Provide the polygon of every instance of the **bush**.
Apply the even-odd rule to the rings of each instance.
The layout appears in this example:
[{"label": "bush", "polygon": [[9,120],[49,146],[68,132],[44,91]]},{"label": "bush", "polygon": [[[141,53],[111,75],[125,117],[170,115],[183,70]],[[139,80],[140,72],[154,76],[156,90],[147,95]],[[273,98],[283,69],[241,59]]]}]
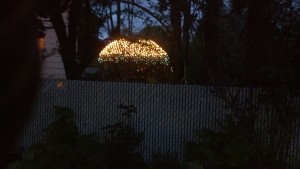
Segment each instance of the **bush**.
[{"label": "bush", "polygon": [[71,119],[74,113],[70,109],[62,107],[55,107],[55,113],[57,120],[52,124],[45,129],[48,134],[47,142],[43,144],[36,144],[32,146],[25,152],[23,154],[21,158],[9,166],[9,169],[83,169],[81,168],[90,169],[99,169],[103,168],[102,157],[102,145],[94,139],[92,135],[86,135],[80,136],[76,126]]},{"label": "bush", "polygon": [[[222,130],[217,132],[205,128],[195,132],[195,134],[198,138],[198,143],[190,143],[188,146],[188,157],[190,168],[211,168],[234,169],[240,169],[245,168],[251,165],[251,158],[254,154],[254,143],[250,141],[247,129],[247,123],[243,120],[239,118],[236,122],[233,117],[229,115],[224,126]],[[243,118],[247,119],[246,117]]]},{"label": "bush", "polygon": [[[142,169],[144,166],[144,162],[140,153],[136,152],[136,147],[143,141],[144,137],[143,133],[136,133],[131,126],[120,122],[113,125],[109,125],[104,128],[104,131],[107,132],[107,136],[103,142],[97,141],[93,135],[80,135],[76,126],[72,119],[74,112],[68,108],[55,106],[54,108],[56,117],[57,119],[44,130],[47,134],[47,142],[43,144],[36,144],[31,146],[27,151],[23,153],[20,159],[10,165],[8,169],[84,169],[99,169],[103,168],[108,169],[132,169],[137,168]],[[122,105],[119,107],[126,110],[123,115],[129,118],[136,108],[133,106],[126,106]]]}]

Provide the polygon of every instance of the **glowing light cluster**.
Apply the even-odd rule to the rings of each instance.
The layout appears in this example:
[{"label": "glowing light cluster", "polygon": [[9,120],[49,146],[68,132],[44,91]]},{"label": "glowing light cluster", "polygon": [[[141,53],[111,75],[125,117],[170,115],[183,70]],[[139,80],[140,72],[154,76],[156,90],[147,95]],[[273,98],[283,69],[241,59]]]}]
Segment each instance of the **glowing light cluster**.
[{"label": "glowing light cluster", "polygon": [[136,42],[131,42],[127,40],[123,39],[119,39],[114,41],[110,43],[99,53],[99,57],[98,60],[100,63],[107,62],[113,62],[117,63],[122,62],[134,62],[138,64],[157,65],[155,64],[168,65],[169,63],[169,59],[167,53],[158,45],[153,41],[151,40],[140,39]]}]

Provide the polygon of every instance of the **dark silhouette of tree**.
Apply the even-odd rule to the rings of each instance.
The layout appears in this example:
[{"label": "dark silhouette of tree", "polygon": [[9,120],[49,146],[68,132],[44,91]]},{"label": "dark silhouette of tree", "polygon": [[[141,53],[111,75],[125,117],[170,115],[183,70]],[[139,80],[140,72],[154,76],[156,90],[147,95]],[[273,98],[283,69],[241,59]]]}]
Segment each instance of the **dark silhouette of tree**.
[{"label": "dark silhouette of tree", "polygon": [[185,69],[186,63],[189,53],[189,46],[191,22],[192,21],[191,14],[191,5],[192,1],[190,0],[181,1],[169,0],[160,0],[158,9],[161,13],[167,11],[169,12],[170,28],[170,36],[171,48],[170,50],[171,64],[173,67],[174,73],[173,82],[177,83],[181,83],[186,81],[186,76]]},{"label": "dark silhouette of tree", "polygon": [[120,0],[117,0],[117,19],[116,32],[116,36],[119,36],[121,32],[121,4]]},{"label": "dark silhouette of tree", "polygon": [[[51,21],[59,37],[60,49],[68,79],[79,78],[81,72],[88,63],[92,55],[96,55],[93,45],[97,36],[95,25],[97,17],[107,22],[109,29],[109,34],[117,37],[122,34],[121,30],[122,20],[125,14],[145,19],[145,23],[151,25],[150,19],[154,20],[163,27],[169,36],[170,46],[169,54],[174,72],[173,82],[178,83],[184,80],[188,83],[191,72],[188,70],[197,70],[188,65],[195,59],[199,60],[201,68],[197,68],[202,80],[196,83],[209,84],[217,84],[267,85],[273,83],[278,79],[282,81],[297,80],[296,73],[300,69],[296,65],[299,52],[296,48],[299,42],[296,40],[299,35],[299,6],[291,1],[277,0],[268,0],[263,2],[256,0],[232,0],[228,1],[218,0],[186,0],[182,1],[168,0],[160,0],[157,5],[148,0],[142,3],[131,0],[116,0],[112,1],[104,0],[93,1],[93,5],[97,4],[102,8],[91,7],[90,1],[72,0],[58,0],[54,1],[44,0],[43,3],[49,14]],[[68,28],[63,23],[61,13],[68,9],[70,13]],[[127,34],[131,35],[132,26],[129,18]],[[78,54],[75,42],[79,40],[80,49]],[[129,9],[129,5],[139,11],[135,13]],[[284,69],[280,69],[280,63],[284,63]],[[191,44],[196,50],[191,53]],[[113,15],[118,16],[114,24]],[[145,8],[145,2],[151,5]],[[116,11],[111,7],[116,4]],[[98,12],[105,8],[104,13]],[[96,18],[94,14],[98,13]],[[286,73],[290,74],[284,77]]]},{"label": "dark silhouette of tree", "polygon": [[[98,34],[98,28],[102,21],[99,18],[95,17],[90,8],[90,1],[72,0],[43,0],[39,3],[41,11],[43,17],[49,17],[57,36],[59,44],[59,49],[65,69],[67,79],[80,79],[83,70],[93,58],[93,54],[97,44],[96,41]],[[65,23],[62,15],[65,11],[69,10],[68,24]],[[79,48],[77,48],[78,44],[81,44]]]},{"label": "dark silhouette of tree", "polygon": [[193,3],[189,0],[185,1],[184,0],[183,13],[183,19],[184,17],[183,24],[183,40],[182,38],[183,44],[183,49],[182,49],[184,64],[183,62],[184,68],[183,67],[184,74],[184,79],[186,84],[187,82],[187,63],[189,58],[190,50],[190,34],[192,18],[191,11],[191,3]]},{"label": "dark silhouette of tree", "polygon": [[205,28],[204,33],[205,43],[205,57],[206,59],[208,64],[208,68],[211,73],[211,77],[212,83],[216,83],[214,78],[219,79],[220,77],[220,68],[218,59],[219,29],[219,25],[220,11],[222,3],[221,0],[207,0],[206,3],[207,3],[204,10],[204,22]]},{"label": "dark silhouette of tree", "polygon": [[245,17],[245,43],[245,54],[246,62],[244,76],[241,80],[243,84],[259,86],[287,84],[290,82],[299,82],[298,77],[294,76],[296,72],[300,72],[293,66],[293,62],[297,60],[299,53],[298,47],[295,47],[300,43],[295,40],[299,34],[299,29],[295,28],[300,19],[299,6],[298,7],[290,1],[277,1],[273,0],[263,1],[244,1],[240,2],[233,0],[232,3],[232,8],[233,14],[237,13]]},{"label": "dark silhouette of tree", "polygon": [[270,6],[270,1],[260,1],[254,0],[248,2],[247,21],[246,26],[247,30],[246,35],[246,47],[247,45],[246,54],[246,71],[245,73],[246,83],[254,84],[258,82],[255,81],[261,81],[257,83],[265,83],[261,82],[266,78],[260,73],[259,74],[259,69],[254,69],[261,67],[266,63],[266,59],[269,58],[270,53],[268,50],[271,43],[272,31],[270,25],[271,21],[268,12],[267,7]]},{"label": "dark silhouette of tree", "polygon": [[[296,2],[280,0],[255,1],[245,0],[233,0],[229,1],[214,0],[210,1],[192,1],[194,6],[196,2],[203,16],[191,21],[197,28],[196,33],[192,37],[192,48],[204,50],[204,53],[198,50],[193,51],[191,59],[198,59],[201,67],[197,70],[202,72],[198,82],[204,84],[216,84],[264,86],[276,85],[290,83],[289,85],[296,84],[293,82],[299,82],[299,77],[294,75],[300,72],[296,65],[299,61],[299,46],[299,41],[295,40],[299,37],[299,18],[300,20],[299,6]],[[189,67],[188,70],[196,70]]]}]

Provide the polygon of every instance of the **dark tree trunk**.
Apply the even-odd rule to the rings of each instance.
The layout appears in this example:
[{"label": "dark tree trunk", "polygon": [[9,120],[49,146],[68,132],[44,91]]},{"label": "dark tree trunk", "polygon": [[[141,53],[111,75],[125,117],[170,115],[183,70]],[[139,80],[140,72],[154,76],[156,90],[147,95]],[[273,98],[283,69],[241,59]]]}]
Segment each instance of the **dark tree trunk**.
[{"label": "dark tree trunk", "polygon": [[77,64],[75,58],[75,53],[76,52],[72,51],[72,46],[69,40],[67,35],[66,28],[63,18],[60,12],[51,12],[50,16],[50,20],[56,33],[60,47],[60,52],[64,66],[66,74],[67,79],[75,79],[79,78],[78,75],[79,73],[77,68]]},{"label": "dark tree trunk", "polygon": [[109,5],[109,15],[108,13],[109,17],[110,25],[111,25],[111,29],[109,33],[112,34],[113,33],[115,28],[114,29],[114,24],[112,14],[112,4],[110,1],[108,5]]},{"label": "dark tree trunk", "polygon": [[78,64],[78,61],[80,61],[77,55],[77,48],[78,36],[79,20],[80,6],[80,0],[73,0],[70,10],[69,21],[67,29],[68,29],[68,38],[70,46],[70,54],[75,63],[72,64]]},{"label": "dark tree trunk", "polygon": [[266,12],[266,8],[267,0],[265,1],[256,0],[252,0],[248,2],[248,10],[247,27],[246,56],[246,63],[247,63],[246,67],[245,78],[244,82],[248,85],[259,85],[263,84],[266,79],[262,77],[261,71],[259,71],[264,61],[264,57],[265,59],[268,57],[266,52],[268,44],[268,39],[267,34],[269,33],[267,29]]},{"label": "dark tree trunk", "polygon": [[[80,17],[85,17],[85,13],[83,5],[82,5],[80,0],[73,0],[70,7],[69,20],[68,25],[64,22],[62,14],[65,9],[61,10],[58,4],[60,3],[52,4],[50,0],[46,5],[47,9],[48,8],[50,20],[56,33],[59,44],[60,52],[64,66],[67,79],[80,79],[82,72],[87,64],[86,65],[86,60],[90,60],[85,57],[80,57],[78,53],[79,51],[78,47],[79,43],[79,37],[84,37],[84,44],[86,41],[86,37],[88,34],[85,27],[81,27],[82,25]],[[85,44],[84,47],[80,50],[85,51]],[[90,6],[87,2],[84,6]],[[83,18],[86,20],[89,18]]]},{"label": "dark tree trunk", "polygon": [[221,5],[221,4],[220,0],[207,0],[207,5],[204,18],[205,20],[205,31],[204,35],[205,41],[205,57],[208,64],[208,72],[210,72],[210,83],[216,83],[220,80],[219,73],[220,73],[218,61],[218,32],[219,13]]},{"label": "dark tree trunk", "polygon": [[190,0],[185,0],[183,5],[184,5],[183,13],[184,17],[183,30],[183,48],[184,66],[184,78],[187,83],[186,75],[187,76],[186,68],[189,54],[189,49],[190,33],[189,35],[190,29],[190,22],[191,2]]},{"label": "dark tree trunk", "polygon": [[116,34],[114,35],[119,36],[121,32],[121,4],[120,0],[117,0],[117,18],[116,33],[115,31]]},{"label": "dark tree trunk", "polygon": [[80,13],[82,13],[81,17],[84,22],[80,22],[79,28],[81,31],[81,33],[78,40],[79,51],[80,65],[80,70],[82,70],[90,64],[95,56],[98,55],[99,50],[98,33],[98,28],[99,28],[102,21],[97,17],[99,16],[94,15],[91,11],[88,1],[85,1],[85,7],[81,9]]},{"label": "dark tree trunk", "polygon": [[182,81],[184,76],[183,66],[184,68],[183,58],[181,54],[181,16],[180,11],[181,7],[180,5],[180,1],[172,0],[171,1],[171,13],[170,11],[171,17],[171,49],[170,54],[171,60],[171,64],[173,67],[174,74],[173,81],[177,83]]}]

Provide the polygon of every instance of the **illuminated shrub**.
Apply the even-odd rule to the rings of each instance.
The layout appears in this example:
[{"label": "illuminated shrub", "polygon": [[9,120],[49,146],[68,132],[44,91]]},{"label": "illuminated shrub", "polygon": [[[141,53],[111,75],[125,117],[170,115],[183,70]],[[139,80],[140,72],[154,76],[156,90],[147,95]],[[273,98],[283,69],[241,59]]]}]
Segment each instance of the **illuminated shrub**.
[{"label": "illuminated shrub", "polygon": [[146,78],[153,75],[153,73],[163,73],[171,70],[169,63],[169,58],[167,53],[157,44],[154,41],[145,39],[139,39],[135,41],[131,41],[123,39],[118,39],[120,40],[115,40],[107,45],[99,54],[99,58],[98,59],[99,63],[106,65],[105,71],[111,71],[113,68],[114,72],[119,72],[121,78],[123,78],[121,74],[124,74],[133,73],[135,77]]},{"label": "illuminated shrub", "polygon": [[153,64],[153,65],[157,64],[168,65],[169,63],[169,59],[167,54],[161,47],[151,40],[140,39],[136,42],[131,42],[127,40],[123,39],[119,39],[114,41],[110,43],[100,52],[98,61],[101,63],[106,62],[113,62],[117,63],[122,62],[132,62],[132,61],[138,64],[140,63],[143,64]]}]

